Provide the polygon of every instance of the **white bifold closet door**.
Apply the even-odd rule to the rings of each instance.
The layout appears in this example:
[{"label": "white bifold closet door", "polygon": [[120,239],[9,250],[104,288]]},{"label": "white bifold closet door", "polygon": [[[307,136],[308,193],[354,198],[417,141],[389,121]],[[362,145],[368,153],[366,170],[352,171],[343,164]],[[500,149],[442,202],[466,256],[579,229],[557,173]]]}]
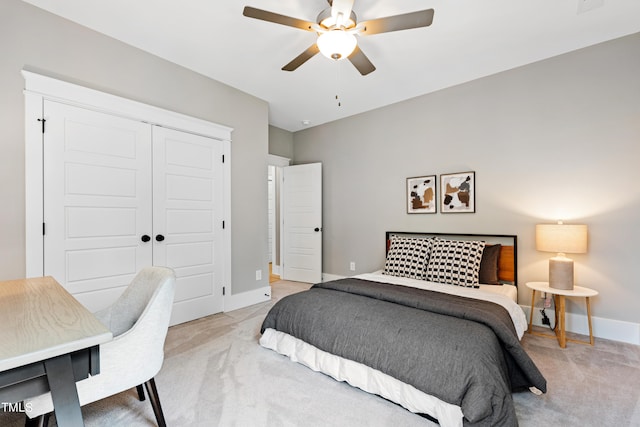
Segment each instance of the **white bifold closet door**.
[{"label": "white bifold closet door", "polygon": [[[172,318],[181,322],[223,311],[222,260],[225,256],[221,231],[223,227],[223,199],[222,146],[217,141],[201,136],[159,127],[153,127],[153,264],[173,268],[177,274],[176,298]],[[165,240],[158,241],[160,234]]]},{"label": "white bifold closet door", "polygon": [[222,311],[221,260],[224,256],[218,231],[222,228],[222,147],[217,140],[174,130],[162,128],[139,121],[45,100],[46,131],[43,138],[44,213],[44,274],[52,276],[89,309],[95,311],[108,306],[118,297],[142,267],[150,265],[166,266],[174,269],[177,277],[176,294],[171,323],[175,324]]}]

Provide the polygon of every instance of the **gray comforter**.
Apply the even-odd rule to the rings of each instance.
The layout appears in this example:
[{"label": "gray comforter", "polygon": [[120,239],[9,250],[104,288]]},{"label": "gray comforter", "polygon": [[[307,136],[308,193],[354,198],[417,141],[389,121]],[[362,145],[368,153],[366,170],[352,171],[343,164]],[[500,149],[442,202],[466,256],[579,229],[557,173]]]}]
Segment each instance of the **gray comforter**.
[{"label": "gray comforter", "polygon": [[532,386],[546,393],[546,381],[520,344],[508,312],[499,305],[489,302],[401,286],[349,278],[315,285],[309,290],[283,298],[269,312],[263,323],[261,331],[270,328],[289,334],[327,352],[370,366],[441,400],[462,407],[465,426],[518,426],[511,393]]}]

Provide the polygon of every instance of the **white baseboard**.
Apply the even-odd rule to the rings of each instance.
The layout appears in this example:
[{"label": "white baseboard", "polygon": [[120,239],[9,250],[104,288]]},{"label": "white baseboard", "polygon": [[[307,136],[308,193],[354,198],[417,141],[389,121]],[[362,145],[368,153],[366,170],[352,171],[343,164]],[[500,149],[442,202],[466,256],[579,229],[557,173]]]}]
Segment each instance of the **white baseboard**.
[{"label": "white baseboard", "polygon": [[271,286],[267,286],[258,289],[237,294],[224,296],[224,307],[223,311],[226,312],[231,311],[267,301],[271,299]]},{"label": "white baseboard", "polygon": [[[237,294],[229,295],[224,297],[224,307],[223,311],[226,312],[243,308],[270,300],[271,296],[271,287],[267,286],[258,289]],[[323,273],[322,278],[322,282],[344,278],[346,276],[341,276]],[[275,265],[274,270],[275,272]]]},{"label": "white baseboard", "polygon": [[[623,342],[631,344],[640,345],[640,324],[629,322],[592,316],[593,333],[594,337]],[[585,335],[589,335],[588,326],[588,320],[586,315],[580,314],[566,313],[566,331]],[[542,323],[542,316],[537,306],[533,318],[533,324],[537,326],[544,326]],[[550,321],[551,325],[555,325],[555,313],[553,309],[546,309],[545,312]],[[528,321],[530,314],[530,306],[521,306],[525,313]]]}]

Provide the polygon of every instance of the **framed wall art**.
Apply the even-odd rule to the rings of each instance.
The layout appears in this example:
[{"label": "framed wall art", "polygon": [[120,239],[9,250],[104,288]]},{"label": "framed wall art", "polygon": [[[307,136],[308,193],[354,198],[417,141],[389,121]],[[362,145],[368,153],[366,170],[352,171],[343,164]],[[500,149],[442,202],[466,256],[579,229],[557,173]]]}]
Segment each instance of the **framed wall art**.
[{"label": "framed wall art", "polygon": [[441,213],[475,213],[475,172],[470,172],[464,172],[440,175],[441,203]]},{"label": "framed wall art", "polygon": [[411,177],[406,180],[407,184],[406,188],[407,200],[407,214],[422,213],[437,213],[437,207],[436,182],[437,180],[436,175],[429,176]]}]

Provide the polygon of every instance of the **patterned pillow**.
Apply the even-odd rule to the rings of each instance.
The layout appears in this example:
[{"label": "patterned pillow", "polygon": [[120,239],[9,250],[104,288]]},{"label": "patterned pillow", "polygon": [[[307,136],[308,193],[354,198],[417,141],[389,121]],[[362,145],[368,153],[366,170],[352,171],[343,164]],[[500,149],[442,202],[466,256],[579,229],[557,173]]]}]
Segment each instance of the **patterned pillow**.
[{"label": "patterned pillow", "polygon": [[426,270],[426,280],[441,283],[469,287],[473,287],[479,285],[479,273],[483,250],[485,246],[485,242],[479,241],[466,241],[448,240],[436,238],[432,245],[430,258]]},{"label": "patterned pillow", "polygon": [[399,237],[397,236],[392,236],[389,250],[387,256],[383,273],[387,275],[417,279],[425,279],[425,268],[429,259],[429,255],[432,239]]}]

